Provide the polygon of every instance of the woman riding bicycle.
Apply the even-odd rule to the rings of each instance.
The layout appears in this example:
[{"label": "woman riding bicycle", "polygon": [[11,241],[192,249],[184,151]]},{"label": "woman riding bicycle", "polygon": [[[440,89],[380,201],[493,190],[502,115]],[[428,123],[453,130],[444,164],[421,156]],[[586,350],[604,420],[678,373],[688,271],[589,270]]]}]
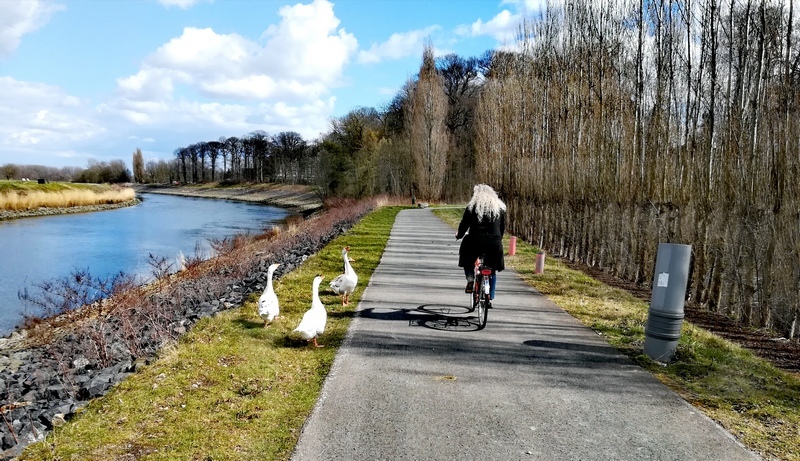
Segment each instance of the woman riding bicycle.
[{"label": "woman riding bicycle", "polygon": [[472,198],[466,207],[456,235],[456,240],[464,238],[460,246],[458,266],[463,268],[467,281],[465,292],[472,292],[474,281],[474,268],[476,259],[484,255],[484,264],[493,269],[490,281],[490,298],[494,300],[496,281],[496,272],[504,270],[504,253],[502,239],[505,229],[505,222],[506,206],[490,186],[483,184],[474,185]]}]

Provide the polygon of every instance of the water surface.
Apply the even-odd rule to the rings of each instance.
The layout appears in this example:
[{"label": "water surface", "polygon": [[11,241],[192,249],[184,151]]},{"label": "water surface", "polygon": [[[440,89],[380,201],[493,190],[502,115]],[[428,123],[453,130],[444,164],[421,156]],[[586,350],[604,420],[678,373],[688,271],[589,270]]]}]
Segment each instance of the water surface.
[{"label": "water surface", "polygon": [[28,218],[0,221],[0,246],[2,253],[0,260],[0,334],[7,334],[21,321],[23,313],[34,314],[38,313],[18,298],[18,292],[27,287],[32,290],[39,283],[69,275],[76,269],[87,269],[93,277],[106,277],[121,271],[144,279],[150,277],[153,271],[149,255],[167,258],[169,263],[175,263],[180,252],[189,257],[197,252],[205,258],[210,254],[209,239],[220,239],[242,233],[258,233],[287,217],[291,213],[280,208],[244,202],[152,194],[140,194],[144,201],[139,205],[112,210],[86,213]]}]

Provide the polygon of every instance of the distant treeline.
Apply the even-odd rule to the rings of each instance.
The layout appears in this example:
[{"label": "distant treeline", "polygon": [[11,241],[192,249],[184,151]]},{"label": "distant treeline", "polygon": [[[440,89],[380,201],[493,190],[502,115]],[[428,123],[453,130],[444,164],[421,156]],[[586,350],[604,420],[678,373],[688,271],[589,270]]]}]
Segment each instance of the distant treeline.
[{"label": "distant treeline", "polygon": [[0,166],[0,179],[25,179],[34,180],[43,179],[47,181],[58,181],[84,183],[124,183],[132,181],[130,171],[123,160],[115,160],[108,162],[90,161],[88,168],[70,167],[64,167],[60,168],[37,165],[29,165],[7,164]]}]

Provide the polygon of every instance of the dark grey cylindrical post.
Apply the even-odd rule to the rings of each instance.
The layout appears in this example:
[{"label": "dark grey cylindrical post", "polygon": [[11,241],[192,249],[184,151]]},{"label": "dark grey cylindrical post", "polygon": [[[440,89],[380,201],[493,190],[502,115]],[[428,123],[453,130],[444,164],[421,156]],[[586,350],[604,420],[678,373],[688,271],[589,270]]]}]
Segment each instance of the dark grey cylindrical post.
[{"label": "dark grey cylindrical post", "polygon": [[680,337],[681,326],[684,316],[684,307],[691,254],[691,245],[660,243],[658,247],[651,300],[645,332],[644,352],[652,359],[662,362],[669,362],[674,356],[678,341]]}]

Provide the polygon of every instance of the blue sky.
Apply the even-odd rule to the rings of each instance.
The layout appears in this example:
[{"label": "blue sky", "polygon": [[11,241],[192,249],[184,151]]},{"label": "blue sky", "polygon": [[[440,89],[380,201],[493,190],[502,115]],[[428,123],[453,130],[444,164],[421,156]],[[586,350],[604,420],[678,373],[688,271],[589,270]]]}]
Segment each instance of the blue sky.
[{"label": "blue sky", "polygon": [[451,53],[467,57],[513,44],[515,35],[523,18],[536,15],[546,0],[316,0],[290,1],[258,0],[0,0],[0,165],[7,163],[86,167],[90,161],[130,160],[136,148],[142,149],[145,161],[172,158],[174,149],[196,142],[243,135],[259,129],[271,134],[294,130],[310,141],[329,130],[330,120],[360,106],[382,108],[419,69],[425,39],[430,39],[437,55]]}]

